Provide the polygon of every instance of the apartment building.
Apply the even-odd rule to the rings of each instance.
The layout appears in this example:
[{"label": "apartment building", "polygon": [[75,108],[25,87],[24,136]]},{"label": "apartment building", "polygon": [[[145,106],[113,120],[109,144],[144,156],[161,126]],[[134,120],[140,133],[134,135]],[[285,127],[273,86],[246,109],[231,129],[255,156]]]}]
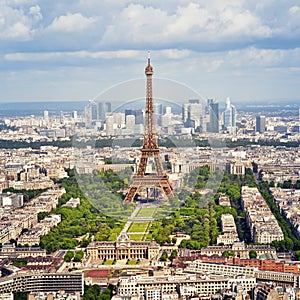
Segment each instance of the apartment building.
[{"label": "apartment building", "polygon": [[230,245],[237,241],[238,241],[238,236],[236,227],[234,219],[232,215],[230,214],[222,214],[221,218],[222,234],[217,237],[217,244],[221,244],[221,243],[225,245]]},{"label": "apartment building", "polygon": [[243,186],[242,189],[241,201],[243,209],[246,211],[246,223],[250,230],[251,238],[254,243],[269,244],[275,240],[279,241],[284,239],[283,233],[276,219],[272,213],[264,199],[256,187]]},{"label": "apartment building", "polygon": [[[117,286],[117,295],[123,297],[131,295],[132,296],[137,296],[143,299],[146,299],[147,292],[151,290],[155,292],[156,296],[161,295],[172,295],[176,292],[179,293],[179,297],[183,299],[187,299],[195,294],[204,296],[208,296],[213,294],[220,290],[227,289],[235,285],[241,286],[243,290],[250,291],[256,285],[256,281],[254,277],[238,276],[232,277],[230,278],[226,276],[213,276],[190,274],[179,274],[181,275],[155,276],[142,276],[120,277]],[[163,298],[154,298],[158,300]]]}]

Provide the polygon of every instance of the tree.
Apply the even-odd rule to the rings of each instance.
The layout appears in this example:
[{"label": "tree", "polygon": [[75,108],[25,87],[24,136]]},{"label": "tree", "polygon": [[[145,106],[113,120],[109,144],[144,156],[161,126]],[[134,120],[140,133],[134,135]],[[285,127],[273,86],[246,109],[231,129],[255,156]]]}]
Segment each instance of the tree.
[{"label": "tree", "polygon": [[294,252],[295,256],[298,261],[300,260],[300,250],[298,250]]},{"label": "tree", "polygon": [[64,257],[64,260],[67,262],[71,262],[71,260],[72,260],[74,256],[74,252],[69,250],[70,251],[67,251]]},{"label": "tree", "polygon": [[176,258],[178,254],[176,250],[172,250],[171,255],[170,254],[169,258],[172,262],[174,258],[175,259]]},{"label": "tree", "polygon": [[257,258],[257,252],[255,250],[251,250],[250,249],[249,254],[250,259],[253,259]]},{"label": "tree", "polygon": [[74,257],[74,262],[81,262],[82,258],[83,258],[84,254],[82,250],[81,250],[77,252],[76,253]]},{"label": "tree", "polygon": [[227,257],[230,256],[235,256],[235,253],[232,251],[227,251],[227,250],[223,252],[222,255],[223,256]]},{"label": "tree", "polygon": [[166,251],[164,251],[161,256],[160,259],[160,261],[167,261],[168,257],[168,255]]}]

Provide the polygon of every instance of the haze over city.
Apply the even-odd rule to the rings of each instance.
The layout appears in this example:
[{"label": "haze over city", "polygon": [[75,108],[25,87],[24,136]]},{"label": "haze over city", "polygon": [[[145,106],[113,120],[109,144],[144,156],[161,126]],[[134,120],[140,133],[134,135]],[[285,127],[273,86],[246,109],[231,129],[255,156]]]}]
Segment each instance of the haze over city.
[{"label": "haze over city", "polygon": [[266,102],[270,100],[299,100],[299,86],[300,58],[299,37],[300,7],[298,1],[237,1],[233,0],[217,1],[149,1],[125,1],[117,2],[89,0],[85,1],[75,0],[69,1],[5,0],[0,2],[0,58],[1,102],[44,101],[72,101],[92,99],[104,90],[123,81],[143,77],[141,71],[144,66],[147,50],[151,50],[151,58],[155,69],[154,78],[166,78],[183,83],[205,97],[222,102],[229,96],[234,103],[255,101]]}]

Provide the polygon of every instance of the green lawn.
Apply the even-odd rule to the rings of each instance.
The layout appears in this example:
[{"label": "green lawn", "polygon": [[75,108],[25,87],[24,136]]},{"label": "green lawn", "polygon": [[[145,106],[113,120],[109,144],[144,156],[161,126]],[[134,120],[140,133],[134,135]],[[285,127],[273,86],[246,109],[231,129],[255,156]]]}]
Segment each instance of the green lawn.
[{"label": "green lawn", "polygon": [[147,230],[149,223],[150,222],[135,222],[131,224],[127,232],[127,233],[134,232],[139,232],[143,233]]},{"label": "green lawn", "polygon": [[122,227],[115,227],[117,228],[113,228],[110,235],[108,239],[108,241],[116,241],[116,240],[120,233],[122,229]]},{"label": "green lawn", "polygon": [[103,265],[113,265],[114,264],[114,260],[107,260],[103,262]]},{"label": "green lawn", "polygon": [[128,260],[127,263],[127,265],[135,265],[139,263],[137,260]]},{"label": "green lawn", "polygon": [[152,217],[154,214],[156,210],[156,208],[154,207],[144,207],[146,208],[141,208],[138,213],[137,216],[138,217]]},{"label": "green lawn", "polygon": [[146,241],[152,241],[152,238],[153,240],[152,234],[146,234],[145,236],[144,234],[143,240]]},{"label": "green lawn", "polygon": [[129,234],[130,239],[134,241],[142,241],[144,236],[144,234]]}]

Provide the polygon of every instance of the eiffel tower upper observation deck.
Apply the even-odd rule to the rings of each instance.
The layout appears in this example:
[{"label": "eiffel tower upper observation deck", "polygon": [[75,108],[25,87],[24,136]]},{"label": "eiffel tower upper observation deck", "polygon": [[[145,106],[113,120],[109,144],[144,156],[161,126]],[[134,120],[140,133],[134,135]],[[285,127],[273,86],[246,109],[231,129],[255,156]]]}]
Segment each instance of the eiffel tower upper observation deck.
[{"label": "eiffel tower upper observation deck", "polygon": [[[143,145],[141,151],[142,153],[136,174],[133,176],[131,185],[127,194],[124,200],[124,203],[133,202],[135,195],[148,188],[158,188],[163,194],[169,198],[173,196],[172,188],[169,182],[168,176],[162,167],[162,163],[160,157],[160,150],[158,146],[158,138],[155,130],[154,117],[154,109],[152,93],[152,82],[153,68],[150,63],[150,54],[148,51],[148,63],[145,69],[146,81],[146,106],[144,124],[144,136]],[[155,173],[147,174],[146,171],[147,163],[149,158],[154,158]]]}]

